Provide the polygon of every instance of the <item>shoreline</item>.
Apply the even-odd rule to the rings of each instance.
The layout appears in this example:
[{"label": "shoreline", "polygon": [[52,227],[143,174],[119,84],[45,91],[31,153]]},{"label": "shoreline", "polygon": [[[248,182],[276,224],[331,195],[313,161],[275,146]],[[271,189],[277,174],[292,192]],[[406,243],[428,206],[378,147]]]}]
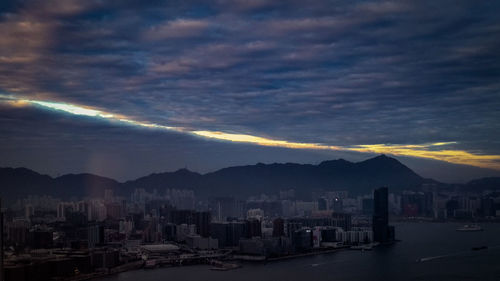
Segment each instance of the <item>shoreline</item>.
[{"label": "shoreline", "polygon": [[445,224],[452,223],[457,223],[461,224],[468,223],[481,223],[494,224],[498,224],[500,223],[500,219],[487,219],[481,218],[457,219],[445,219],[447,220],[421,217],[410,218],[402,217],[397,217],[390,219],[389,223],[441,223]]},{"label": "shoreline", "polygon": [[278,257],[273,258],[269,258],[263,261],[264,263],[267,262],[272,262],[297,258],[304,257],[314,256],[318,255],[329,254],[341,251],[342,250],[350,250],[350,246],[346,246],[342,247],[330,249],[327,249],[323,250],[310,252],[306,253],[295,254]]},{"label": "shoreline", "polygon": [[[61,278],[60,281],[79,281],[94,280],[98,278],[106,278],[116,274],[119,274],[125,272],[143,269],[147,269],[154,270],[162,268],[172,267],[172,265],[162,265],[155,268],[145,268],[145,261],[137,261],[130,263],[124,264],[115,268],[113,268],[106,272],[95,272],[83,275],[84,274],[67,278]],[[345,250],[350,250],[350,246],[345,246],[343,247],[335,248],[316,251],[306,253],[294,254],[278,257],[271,258],[267,258],[261,261],[254,261],[231,259],[230,260],[239,261],[244,264],[245,263],[258,263],[264,265],[269,262],[276,262],[298,258],[305,257],[309,257],[313,256],[330,254]],[[205,265],[209,266],[211,264],[205,264],[201,263],[199,264],[180,265],[183,267],[187,267],[195,265]]]},{"label": "shoreline", "polygon": [[128,263],[109,269],[106,271],[102,271],[94,272],[86,274],[82,274],[70,277],[57,279],[63,281],[80,281],[91,280],[99,278],[105,278],[113,275],[118,274],[125,272],[136,270],[143,268],[145,263],[141,260],[142,261],[137,261]]}]

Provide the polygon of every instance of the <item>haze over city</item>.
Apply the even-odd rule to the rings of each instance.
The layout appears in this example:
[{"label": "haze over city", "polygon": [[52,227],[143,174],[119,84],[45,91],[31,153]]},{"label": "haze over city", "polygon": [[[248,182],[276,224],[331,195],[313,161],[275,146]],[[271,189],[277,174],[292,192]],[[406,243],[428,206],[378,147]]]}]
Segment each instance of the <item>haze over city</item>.
[{"label": "haze over city", "polygon": [[413,281],[500,280],[500,28],[500,1],[452,1],[222,0],[206,1],[4,0],[0,2],[0,246],[0,281],[160,280],[263,281],[342,280]]}]

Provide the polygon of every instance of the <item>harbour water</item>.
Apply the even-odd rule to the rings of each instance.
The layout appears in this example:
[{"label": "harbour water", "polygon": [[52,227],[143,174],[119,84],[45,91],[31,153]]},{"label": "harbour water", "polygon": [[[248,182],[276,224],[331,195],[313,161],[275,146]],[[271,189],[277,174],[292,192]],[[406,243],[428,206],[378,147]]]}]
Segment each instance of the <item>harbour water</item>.
[{"label": "harbour water", "polygon": [[[298,280],[302,281],[325,280],[351,281],[358,280],[378,280],[383,281],[398,280],[444,280],[448,281],[475,280],[500,280],[500,224],[481,224],[484,230],[479,232],[457,232],[456,229],[462,225],[454,223],[396,223],[397,238],[402,241],[390,246],[380,246],[371,251],[341,251],[334,253],[293,259],[267,263],[245,263],[242,268],[230,271],[219,272],[209,270],[210,266],[193,266],[164,268],[153,270],[139,270],[127,272],[99,280],[106,281],[129,281],[136,280],[145,281],[162,280],[197,281],[201,280],[218,281],[234,281],[238,280],[253,281]],[[475,250],[471,248],[487,246],[487,249]]]}]

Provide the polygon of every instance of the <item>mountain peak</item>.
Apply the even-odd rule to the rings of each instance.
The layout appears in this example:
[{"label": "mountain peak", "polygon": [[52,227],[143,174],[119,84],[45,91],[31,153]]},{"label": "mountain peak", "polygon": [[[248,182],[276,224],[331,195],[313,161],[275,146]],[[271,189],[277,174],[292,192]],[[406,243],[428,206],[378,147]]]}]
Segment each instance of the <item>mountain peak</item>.
[{"label": "mountain peak", "polygon": [[382,154],[358,163],[373,162],[379,162],[396,163],[404,166],[400,161],[394,158],[385,155],[385,154]]},{"label": "mountain peak", "polygon": [[384,154],[379,155],[361,162],[356,163],[361,170],[369,171],[379,174],[384,173],[388,177],[400,177],[404,175],[417,181],[424,180],[419,175],[395,158],[389,157]]},{"label": "mountain peak", "polygon": [[175,173],[188,172],[192,172],[187,168],[181,168],[177,170],[176,169]]},{"label": "mountain peak", "polygon": [[392,157],[388,156],[385,154],[381,154],[379,155],[374,157],[367,160],[366,161],[372,160],[383,161],[394,161],[399,162],[398,160]]},{"label": "mountain peak", "polygon": [[200,175],[196,172],[194,172],[190,170],[187,168],[183,168],[179,169],[172,173],[175,174],[191,175],[193,174]]},{"label": "mountain peak", "polygon": [[73,195],[80,196],[100,196],[105,188],[112,188],[119,194],[127,194],[137,188],[164,190],[165,188],[188,189],[194,190],[200,197],[207,197],[223,195],[229,195],[243,198],[257,194],[275,194],[282,190],[291,188],[296,189],[297,194],[305,198],[310,195],[312,190],[341,189],[349,190],[352,194],[367,194],[375,187],[385,185],[396,191],[407,188],[419,187],[425,180],[394,158],[382,155],[373,158],[360,162],[350,162],[343,159],[324,161],[317,165],[289,163],[257,164],[253,165],[229,167],[205,174],[200,174],[183,168],[173,172],[156,173],[123,183],[119,183],[110,179],[85,174],[75,175],[66,175],[53,179],[47,176],[42,180],[39,175],[28,183],[23,176],[0,177],[0,185],[19,192],[8,195],[19,198],[28,194],[53,194],[59,197],[68,198]]},{"label": "mountain peak", "polygon": [[327,166],[329,167],[334,166],[336,167],[340,166],[344,166],[353,164],[353,163],[342,158],[338,158],[340,159],[332,160],[327,160],[322,162],[317,166],[323,167]]}]

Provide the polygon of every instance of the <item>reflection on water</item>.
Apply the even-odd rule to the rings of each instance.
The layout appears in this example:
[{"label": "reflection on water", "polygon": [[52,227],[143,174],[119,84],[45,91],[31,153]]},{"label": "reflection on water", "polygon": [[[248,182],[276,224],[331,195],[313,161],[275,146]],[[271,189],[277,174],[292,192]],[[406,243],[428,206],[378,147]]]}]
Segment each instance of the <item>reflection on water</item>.
[{"label": "reflection on water", "polygon": [[[101,280],[114,281],[139,280],[143,281],[164,280],[204,280],[223,281],[246,280],[250,281],[265,280],[338,280],[342,281],[363,280],[379,280],[383,281],[394,280],[500,280],[500,224],[483,224],[484,232],[456,232],[458,224],[450,223],[397,223],[397,238],[403,240],[391,246],[377,248],[372,251],[344,251],[331,254],[300,258],[263,264],[246,264],[240,269],[223,272],[210,271],[208,266],[198,266],[166,268],[155,270],[143,270],[128,272]],[[486,246],[489,248],[475,251],[472,248]],[[428,258],[422,262],[417,262],[423,258]]]}]

